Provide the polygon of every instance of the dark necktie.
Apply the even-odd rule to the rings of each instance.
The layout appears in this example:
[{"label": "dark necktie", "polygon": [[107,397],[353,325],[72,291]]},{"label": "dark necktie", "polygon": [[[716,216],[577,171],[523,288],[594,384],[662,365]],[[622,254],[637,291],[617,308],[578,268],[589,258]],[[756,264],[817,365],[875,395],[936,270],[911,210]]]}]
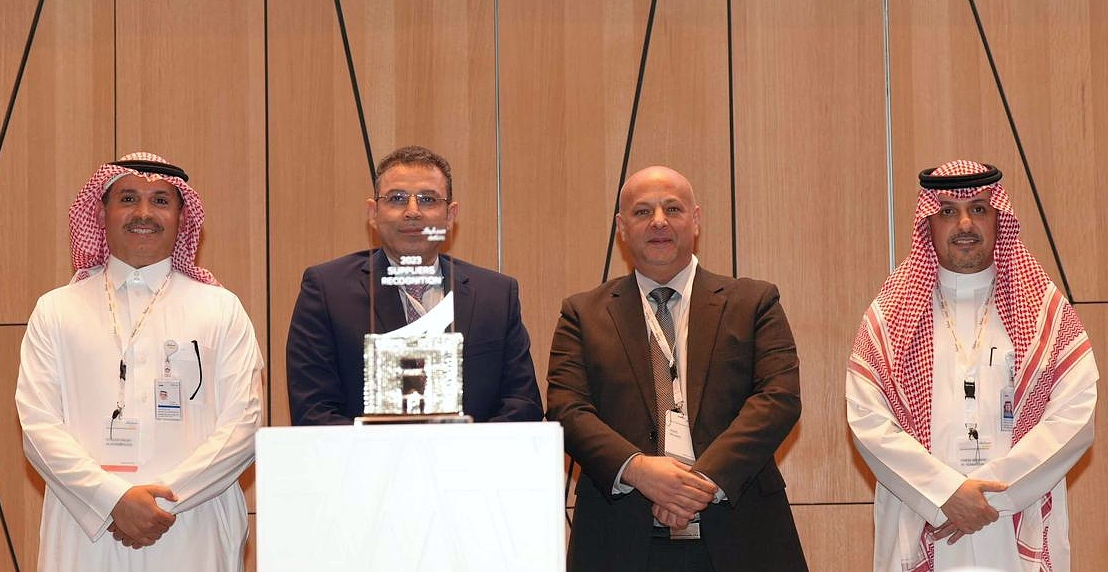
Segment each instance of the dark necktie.
[{"label": "dark necktie", "polygon": [[[672,384],[674,377],[670,364],[657,340],[651,335],[650,349],[656,396],[656,418],[657,452],[660,456],[665,454],[665,432],[666,412],[673,409],[675,405]],[[651,291],[648,297],[656,303],[655,316],[665,337],[669,348],[673,350],[675,337],[673,319],[666,304],[676,292],[670,287],[660,287]]]},{"label": "dark necktie", "polygon": [[[422,298],[429,286],[428,284],[411,284],[402,286],[404,289],[413,299],[422,304]],[[405,308],[407,322],[410,323],[419,319],[422,315],[417,307],[409,301],[404,304]]]}]

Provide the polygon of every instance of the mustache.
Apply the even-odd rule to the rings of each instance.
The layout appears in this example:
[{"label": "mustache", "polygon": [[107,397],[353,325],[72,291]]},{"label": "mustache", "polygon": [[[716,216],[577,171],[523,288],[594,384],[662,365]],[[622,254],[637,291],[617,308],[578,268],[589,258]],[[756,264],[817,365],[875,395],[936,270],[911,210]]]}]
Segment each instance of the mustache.
[{"label": "mustache", "polygon": [[164,227],[151,217],[147,217],[145,218],[135,218],[125,223],[123,230],[130,231],[137,227],[144,227],[153,228],[155,231],[160,232],[164,230]]},{"label": "mustache", "polygon": [[970,239],[982,242],[983,238],[980,234],[972,232],[961,232],[951,237],[950,241],[953,242],[962,239]]}]

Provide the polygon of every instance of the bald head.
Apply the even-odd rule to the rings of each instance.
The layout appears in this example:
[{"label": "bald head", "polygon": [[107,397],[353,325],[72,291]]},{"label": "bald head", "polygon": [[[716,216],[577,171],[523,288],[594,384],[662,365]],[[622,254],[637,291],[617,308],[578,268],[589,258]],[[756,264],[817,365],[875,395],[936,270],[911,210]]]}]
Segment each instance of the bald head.
[{"label": "bald head", "polygon": [[655,281],[664,284],[689,264],[699,231],[700,208],[696,204],[690,181],[675,170],[662,166],[652,166],[634,173],[620,190],[619,209],[616,220],[621,238],[631,253],[636,270]]},{"label": "bald head", "polygon": [[619,202],[620,212],[624,211],[629,197],[633,201],[635,195],[651,188],[670,188],[683,194],[687,193],[686,197],[690,204],[696,204],[690,181],[680,173],[665,166],[655,165],[643,169],[632,174],[626,181],[620,191]]}]

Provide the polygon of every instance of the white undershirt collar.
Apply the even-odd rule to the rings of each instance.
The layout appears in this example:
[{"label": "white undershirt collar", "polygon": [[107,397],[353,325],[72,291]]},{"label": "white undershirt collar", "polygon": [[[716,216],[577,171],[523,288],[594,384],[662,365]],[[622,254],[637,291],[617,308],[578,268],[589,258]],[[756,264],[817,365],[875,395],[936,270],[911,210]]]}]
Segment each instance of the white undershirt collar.
[{"label": "white undershirt collar", "polygon": [[142,285],[152,292],[161,284],[172,269],[172,259],[168,257],[156,263],[137,269],[113,256],[109,256],[106,266],[109,280],[113,288],[118,289],[128,282],[132,285]]},{"label": "white undershirt collar", "polygon": [[976,291],[986,288],[993,284],[997,274],[996,266],[993,264],[979,272],[967,274],[959,273],[946,269],[941,266],[938,267],[938,282],[945,289],[960,298],[966,295],[971,295]]}]

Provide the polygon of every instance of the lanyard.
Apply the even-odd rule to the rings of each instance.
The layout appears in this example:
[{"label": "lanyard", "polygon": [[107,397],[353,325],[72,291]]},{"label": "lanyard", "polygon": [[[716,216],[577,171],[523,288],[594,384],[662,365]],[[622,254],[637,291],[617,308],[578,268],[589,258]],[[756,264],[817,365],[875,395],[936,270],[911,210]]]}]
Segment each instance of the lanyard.
[{"label": "lanyard", "polygon": [[980,346],[989,313],[988,308],[995,290],[995,285],[991,289],[981,308],[981,318],[976,321],[973,344],[967,355],[963,344],[957,334],[948,304],[940,284],[937,288],[941,308],[944,316],[945,324],[953,339],[958,362],[966,369],[966,374],[963,380],[963,390],[965,398],[964,421],[970,439],[978,439],[977,422],[976,378],[977,366],[970,361]]},{"label": "lanyard", "polygon": [[984,330],[988,320],[988,308],[995,290],[995,285],[990,291],[981,308],[981,316],[976,323],[973,343],[968,354],[965,352],[965,348],[957,334],[947,301],[940,285],[937,287],[940,304],[944,317],[945,324],[952,337],[959,362],[968,370],[971,366],[971,359],[976,353],[980,346]]},{"label": "lanyard", "polygon": [[108,275],[108,269],[105,265],[104,272],[104,285],[113,327],[113,334],[120,348],[119,377],[119,389],[116,408],[112,414],[112,421],[121,416],[125,406],[125,397],[124,388],[126,380],[126,370],[125,355],[132,345],[145,320],[158,299],[167,286],[173,273],[171,269],[132,328],[130,335],[124,343],[122,336],[122,330],[115,311],[116,303],[112,287]]},{"label": "lanyard", "polygon": [[[647,299],[640,289],[640,296],[642,301],[646,323],[651,335],[662,351],[664,356],[668,363],[675,406],[678,410],[684,411],[683,393],[676,364],[675,349],[670,347],[658,320]],[[674,333],[676,342],[676,331]],[[674,325],[676,330],[676,323]]]}]

